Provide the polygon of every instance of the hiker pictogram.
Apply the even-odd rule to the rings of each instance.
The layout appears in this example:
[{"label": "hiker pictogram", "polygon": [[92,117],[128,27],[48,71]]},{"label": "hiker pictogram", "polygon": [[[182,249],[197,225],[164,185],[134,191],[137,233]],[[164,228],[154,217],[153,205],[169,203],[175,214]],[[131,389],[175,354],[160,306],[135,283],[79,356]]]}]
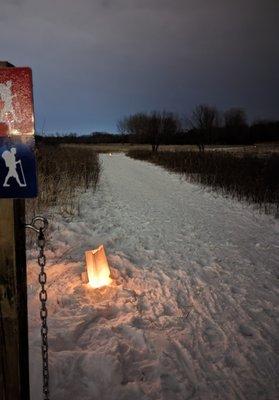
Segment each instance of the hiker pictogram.
[{"label": "hiker pictogram", "polygon": [[16,153],[17,151],[15,147],[13,147],[9,150],[5,150],[2,154],[2,158],[4,159],[7,169],[8,167],[8,172],[5,178],[4,182],[3,187],[8,187],[11,185],[7,182],[9,182],[10,178],[14,178],[19,186],[22,187],[27,187],[21,160],[22,159],[16,160]]}]

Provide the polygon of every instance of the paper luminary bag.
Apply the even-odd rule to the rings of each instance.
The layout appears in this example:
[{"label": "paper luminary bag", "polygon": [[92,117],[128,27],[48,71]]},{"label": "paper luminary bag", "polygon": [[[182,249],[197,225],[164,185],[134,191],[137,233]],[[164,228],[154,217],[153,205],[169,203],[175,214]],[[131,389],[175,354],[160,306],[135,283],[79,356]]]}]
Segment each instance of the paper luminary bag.
[{"label": "paper luminary bag", "polygon": [[87,251],[85,252],[86,264],[86,272],[82,273],[82,279],[84,283],[89,283],[90,287],[97,288],[102,287],[110,284],[113,281],[110,277],[110,271],[105,252],[103,244],[100,247],[94,250]]},{"label": "paper luminary bag", "polygon": [[0,198],[21,198],[36,197],[37,193],[36,163],[34,150],[35,146],[34,135],[33,87],[32,86],[32,73],[31,69],[27,67],[21,68],[0,68]]}]

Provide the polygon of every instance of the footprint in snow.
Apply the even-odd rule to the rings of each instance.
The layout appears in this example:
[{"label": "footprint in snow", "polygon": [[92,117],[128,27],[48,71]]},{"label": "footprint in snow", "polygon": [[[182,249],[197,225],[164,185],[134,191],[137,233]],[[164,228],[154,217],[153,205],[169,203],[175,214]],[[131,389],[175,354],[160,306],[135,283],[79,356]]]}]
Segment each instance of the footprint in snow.
[{"label": "footprint in snow", "polygon": [[241,324],[239,327],[239,329],[240,333],[244,336],[251,337],[256,335],[256,331],[251,327],[250,326],[245,324]]}]

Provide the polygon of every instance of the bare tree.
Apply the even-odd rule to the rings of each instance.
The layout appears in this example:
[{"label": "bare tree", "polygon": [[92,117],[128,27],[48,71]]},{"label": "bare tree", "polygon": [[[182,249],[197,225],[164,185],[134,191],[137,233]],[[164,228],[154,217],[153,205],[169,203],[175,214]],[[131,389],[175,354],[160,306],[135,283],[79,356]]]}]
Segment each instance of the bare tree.
[{"label": "bare tree", "polygon": [[132,141],[139,143],[147,143],[151,144],[153,153],[154,152],[158,151],[159,146],[164,138],[168,137],[172,135],[176,134],[180,126],[178,118],[172,113],[165,111],[161,112],[154,111],[149,114],[145,113],[138,113],[124,118],[118,122],[117,126],[120,133],[129,134]]},{"label": "bare tree", "polygon": [[128,134],[127,129],[127,117],[124,117],[124,118],[118,121],[117,122],[117,130],[119,133],[120,134],[125,135],[123,134]]},{"label": "bare tree", "polygon": [[158,112],[154,111],[149,117],[149,125],[150,123],[149,132],[150,140],[152,147],[152,151],[157,152],[160,144],[164,140],[168,137],[170,137],[176,134],[180,127],[180,123],[179,120],[173,113],[164,111],[162,112]]},{"label": "bare tree", "polygon": [[209,130],[219,125],[219,116],[218,112],[216,108],[205,104],[201,104],[201,105],[196,106],[192,113],[191,121],[194,128],[202,130]]},{"label": "bare tree", "polygon": [[219,121],[220,119],[218,111],[216,108],[205,104],[201,104],[196,106],[192,113],[190,120],[189,118],[190,125],[196,132],[197,145],[198,145],[200,151],[204,151],[204,142],[212,142],[212,133],[213,129],[219,126]]},{"label": "bare tree", "polygon": [[130,141],[135,142],[144,143],[145,141],[148,130],[147,131],[148,121],[147,116],[143,113],[136,113],[138,114],[131,115],[127,117],[125,117],[121,120],[118,121],[117,126],[119,133],[124,134],[128,134],[130,137]]},{"label": "bare tree", "polygon": [[228,128],[242,128],[247,126],[247,118],[245,110],[241,108],[232,108],[224,112],[225,127]]}]

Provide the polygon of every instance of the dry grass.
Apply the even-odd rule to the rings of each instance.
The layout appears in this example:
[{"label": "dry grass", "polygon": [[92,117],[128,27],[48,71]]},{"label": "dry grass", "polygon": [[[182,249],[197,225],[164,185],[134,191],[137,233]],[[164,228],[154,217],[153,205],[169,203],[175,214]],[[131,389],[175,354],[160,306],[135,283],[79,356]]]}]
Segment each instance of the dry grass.
[{"label": "dry grass", "polygon": [[[235,154],[239,154],[241,157],[243,153],[252,154],[263,155],[273,153],[279,153],[279,143],[278,142],[274,143],[264,143],[253,145],[240,145],[228,146],[218,145],[206,146],[205,149],[206,152],[211,151],[223,151]],[[126,153],[132,150],[143,150],[147,151],[151,150],[151,145],[145,144],[131,144],[127,143],[123,144],[119,143],[114,143],[110,144],[105,143],[103,144],[64,144],[65,147],[71,148],[79,146],[79,148],[89,148],[93,150],[98,153]],[[161,145],[159,149],[161,151],[179,152],[180,151],[192,151],[197,152],[199,148],[195,145]]]},{"label": "dry grass", "polygon": [[72,148],[78,146],[79,148],[92,149],[97,153],[125,153],[131,150],[132,149],[141,150],[145,150],[150,149],[150,147],[152,146],[143,144],[144,145],[137,145],[126,143],[128,144],[115,143],[109,144],[111,143],[106,143],[102,144],[65,144],[64,146],[68,148]]},{"label": "dry grass", "polygon": [[37,149],[38,172],[39,196],[35,199],[27,201],[27,210],[29,218],[33,217],[36,213],[46,213],[47,209],[54,206],[59,207],[61,214],[76,214],[79,208],[78,193],[85,191],[90,188],[95,189],[99,179],[100,167],[97,154],[90,148],[82,148],[79,146],[71,147],[43,145]]},{"label": "dry grass", "polygon": [[268,213],[279,210],[279,158],[278,154],[272,154],[261,156],[245,153],[232,154],[227,152],[206,152],[202,153],[190,151],[186,152],[165,152],[153,153],[150,151],[131,151],[127,154],[133,158],[148,161],[161,166],[171,171],[185,175],[188,180],[199,183],[205,186],[210,186],[215,190],[233,197],[242,200],[255,204],[261,209]]}]

